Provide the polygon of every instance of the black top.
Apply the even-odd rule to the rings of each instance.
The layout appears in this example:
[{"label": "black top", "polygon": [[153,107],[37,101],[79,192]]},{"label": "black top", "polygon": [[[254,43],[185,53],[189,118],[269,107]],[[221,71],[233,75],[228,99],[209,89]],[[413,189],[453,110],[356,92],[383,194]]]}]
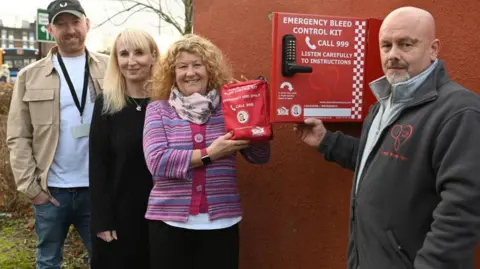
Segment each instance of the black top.
[{"label": "black top", "polygon": [[[99,95],[95,103],[90,132],[90,150],[89,171],[92,213],[91,219],[92,223],[92,232],[96,233],[109,230],[117,230],[124,221],[135,222],[145,221],[144,216],[147,206],[149,195],[153,185],[151,175],[146,165],[144,156],[142,143],[145,114],[148,99],[135,99],[136,103],[129,97],[127,102],[127,106],[119,112],[112,115],[102,114],[103,106],[103,96]],[[137,104],[141,105],[141,111],[137,111]]]}]

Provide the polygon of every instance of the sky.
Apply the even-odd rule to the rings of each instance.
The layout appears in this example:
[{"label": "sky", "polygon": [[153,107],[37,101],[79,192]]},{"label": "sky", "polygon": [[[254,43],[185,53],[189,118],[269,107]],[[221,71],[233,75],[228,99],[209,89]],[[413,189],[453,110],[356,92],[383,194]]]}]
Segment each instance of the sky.
[{"label": "sky", "polygon": [[[80,0],[81,3],[87,15],[91,22],[91,29],[87,37],[87,47],[91,50],[96,51],[103,50],[111,46],[112,41],[119,32],[126,28],[139,28],[145,30],[153,35],[159,46],[161,51],[165,51],[169,44],[181,35],[176,30],[163,21],[159,26],[159,19],[155,14],[147,12],[140,12],[129,17],[125,23],[121,24],[131,13],[123,14],[117,17],[101,26],[99,24],[117,12],[123,10],[125,6],[130,6],[127,1],[117,0]],[[15,26],[20,27],[22,20],[26,20],[30,22],[34,22],[38,8],[45,9],[52,0],[0,0],[0,18],[5,26]],[[183,16],[183,5],[179,4],[180,0],[139,0],[140,2],[156,4],[162,1],[162,6],[164,10],[169,10],[174,17],[179,17]]]}]

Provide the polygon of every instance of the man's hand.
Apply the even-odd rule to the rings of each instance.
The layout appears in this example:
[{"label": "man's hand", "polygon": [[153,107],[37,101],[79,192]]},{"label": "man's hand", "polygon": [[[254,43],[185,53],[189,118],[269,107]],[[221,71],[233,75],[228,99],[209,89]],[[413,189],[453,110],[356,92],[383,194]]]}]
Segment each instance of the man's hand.
[{"label": "man's hand", "polygon": [[116,240],[118,240],[117,234],[115,230],[111,231],[106,231],[98,233],[97,232],[97,237],[100,238],[106,242],[110,242],[115,239]]},{"label": "man's hand", "polygon": [[313,147],[318,147],[323,140],[327,131],[323,124],[321,120],[317,119],[310,118],[305,120],[304,124],[299,124],[294,127],[294,130],[298,136],[299,135],[303,142]]},{"label": "man's hand", "polygon": [[44,191],[42,191],[42,192],[32,199],[31,200],[32,204],[36,205],[40,205],[45,204],[49,202],[56,206],[60,206],[59,202],[54,198],[50,196]]}]

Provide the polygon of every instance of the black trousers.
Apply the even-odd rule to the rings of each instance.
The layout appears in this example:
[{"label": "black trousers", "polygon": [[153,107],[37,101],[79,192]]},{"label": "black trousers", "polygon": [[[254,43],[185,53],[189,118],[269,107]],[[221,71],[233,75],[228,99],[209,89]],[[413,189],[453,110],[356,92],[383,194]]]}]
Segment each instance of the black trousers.
[{"label": "black trousers", "polygon": [[149,221],[150,243],[150,258],[151,269],[238,269],[239,251],[239,229],[238,224],[224,229],[210,230],[191,230],[171,226],[161,221]]},{"label": "black trousers", "polygon": [[118,240],[114,240],[110,242],[106,242],[92,234],[92,248],[91,269],[150,269],[149,244],[150,237],[148,233],[149,228],[147,220],[143,216],[143,214],[130,214],[130,219],[126,219],[126,216],[117,215],[115,227],[118,236]]}]

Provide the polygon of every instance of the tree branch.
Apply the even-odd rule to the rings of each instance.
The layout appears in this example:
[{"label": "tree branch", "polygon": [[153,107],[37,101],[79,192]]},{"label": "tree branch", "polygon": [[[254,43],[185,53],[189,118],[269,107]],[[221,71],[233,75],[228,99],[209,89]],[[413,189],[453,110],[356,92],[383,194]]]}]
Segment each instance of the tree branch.
[{"label": "tree branch", "polygon": [[[107,19],[103,21],[97,25],[93,27],[93,29],[97,28],[103,25],[109,21],[110,21],[114,18],[124,13],[129,12],[133,9],[139,5],[134,5],[129,8],[124,9],[107,18]],[[138,11],[138,10],[134,12],[133,13],[139,12]]]},{"label": "tree branch", "polygon": [[136,5],[141,6],[154,11],[161,17],[161,19],[170,24],[179,32],[183,35],[184,35],[186,31],[183,28],[177,21],[168,14],[167,14],[158,8],[140,2],[135,0],[123,0],[125,1],[133,3]]},{"label": "tree branch", "polygon": [[184,20],[185,30],[186,33],[192,33],[193,29],[192,28],[193,22],[192,18],[193,14],[193,0],[183,0],[185,8],[185,16]]},{"label": "tree branch", "polygon": [[[100,23],[92,28],[97,28],[101,26],[110,21],[115,25],[118,26],[126,22],[133,14],[143,11],[154,12],[159,18],[161,20],[174,27],[180,34],[184,35],[192,32],[193,0],[185,0],[177,1],[178,5],[183,5],[185,10],[184,13],[184,19],[179,16],[174,16],[170,11],[170,10],[167,4],[166,9],[166,13],[162,7],[161,0],[157,1],[153,1],[149,0],[143,2],[138,0],[119,0],[122,4],[123,8],[122,10],[117,12]],[[115,23],[111,20],[124,13],[129,13],[130,12],[129,16],[120,23]],[[128,5],[132,5],[129,8]],[[154,3],[157,2],[157,5]]]},{"label": "tree branch", "polygon": [[130,19],[130,17],[137,13],[146,9],[147,8],[143,7],[129,14],[122,22],[117,24],[112,22],[112,24],[114,24],[116,26],[120,26],[124,24],[124,23]]}]

